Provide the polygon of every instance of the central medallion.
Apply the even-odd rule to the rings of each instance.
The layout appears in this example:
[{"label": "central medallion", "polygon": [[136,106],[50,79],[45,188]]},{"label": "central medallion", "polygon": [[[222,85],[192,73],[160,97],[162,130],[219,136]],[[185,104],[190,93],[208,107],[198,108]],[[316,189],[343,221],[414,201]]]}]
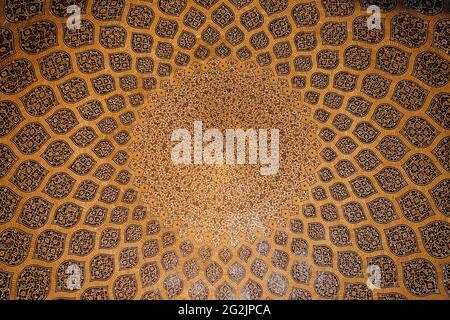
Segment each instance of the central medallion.
[{"label": "central medallion", "polygon": [[[267,236],[274,225],[285,224],[283,210],[294,214],[299,201],[306,199],[308,185],[315,180],[315,168],[320,164],[317,154],[320,144],[316,136],[316,125],[310,117],[311,109],[302,105],[300,93],[290,91],[288,83],[275,77],[271,70],[261,69],[252,63],[242,64],[231,60],[223,64],[213,60],[204,65],[195,65],[187,72],[179,72],[172,80],[165,82],[161,92],[150,95],[149,104],[140,114],[139,124],[134,129],[136,140],[132,145],[137,169],[137,180],[152,214],[160,218],[165,225],[175,227],[183,236],[189,236],[198,241],[216,243],[229,240],[233,244],[240,240],[253,241],[258,235]],[[230,138],[237,147],[233,152],[234,165],[227,164],[225,147],[223,162],[208,163],[205,159],[205,150],[209,145],[204,139],[195,140],[195,124],[206,130],[196,133],[204,135],[211,127],[220,141],[219,134],[225,139],[221,141],[224,146],[228,146],[227,133],[234,133]],[[185,151],[185,162],[173,162],[174,150],[180,155]],[[204,152],[199,155],[202,161],[195,162],[195,143]],[[261,174],[263,167],[275,169],[266,174]],[[264,156],[266,161],[254,164]],[[242,139],[235,133],[245,133]],[[238,145],[245,146],[244,152]],[[191,138],[189,130],[194,133]],[[183,139],[189,140],[189,145]]]}]

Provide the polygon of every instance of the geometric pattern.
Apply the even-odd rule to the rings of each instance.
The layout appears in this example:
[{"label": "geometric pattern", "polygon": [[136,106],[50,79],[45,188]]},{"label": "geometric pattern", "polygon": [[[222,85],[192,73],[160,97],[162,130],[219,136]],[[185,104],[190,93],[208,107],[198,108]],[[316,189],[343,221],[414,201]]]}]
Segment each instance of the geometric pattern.
[{"label": "geometric pattern", "polygon": [[[366,8],[374,1],[330,1],[207,0],[183,1],[30,0],[0,2],[0,299],[398,299],[449,298],[450,261],[449,242],[450,191],[449,152],[450,123],[448,13],[443,2],[377,1],[382,16],[381,29],[368,30]],[[163,144],[174,124],[192,125],[195,116],[216,127],[278,125],[287,139],[281,150],[288,150],[277,179],[256,177],[250,170],[221,168],[193,169],[177,176],[170,165],[158,165],[170,146]],[[82,10],[81,29],[67,29],[67,3],[77,3]],[[368,267],[375,265],[381,267],[381,289],[367,287]],[[75,268],[80,274],[79,288],[68,285]]]}]

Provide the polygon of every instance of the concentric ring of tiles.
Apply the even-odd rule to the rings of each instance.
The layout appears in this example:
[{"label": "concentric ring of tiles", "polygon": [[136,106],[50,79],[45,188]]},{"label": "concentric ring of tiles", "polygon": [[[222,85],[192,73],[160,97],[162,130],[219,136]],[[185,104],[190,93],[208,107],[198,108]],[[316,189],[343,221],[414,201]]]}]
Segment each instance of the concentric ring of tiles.
[{"label": "concentric ring of tiles", "polygon": [[[16,1],[8,0],[1,2],[0,51],[0,299],[76,298],[91,299],[217,298],[330,299],[448,298],[450,282],[449,235],[449,126],[449,12],[442,1],[435,1],[431,8],[416,1],[375,1],[382,9],[382,30],[366,30],[366,1],[272,1],[260,0],[130,1],[118,0],[66,1],[50,0]],[[255,234],[236,222],[241,231],[235,241],[216,244],[208,237],[199,238],[180,228],[182,219],[156,211],[142,167],[142,150],[135,152],[148,115],[168,107],[157,100],[202,73],[208,73],[217,62],[223,71],[235,64],[253,74],[253,81],[264,81],[259,75],[270,75],[275,97],[298,95],[298,110],[311,110],[313,126],[308,127],[310,145],[320,151],[312,168],[295,168],[306,175],[293,207],[282,207],[262,222],[269,234]],[[65,7],[76,2],[83,10],[81,31],[65,29]],[[82,271],[81,290],[70,291],[66,284],[68,265],[76,263]],[[368,265],[382,266],[381,289],[369,290],[366,285]],[[229,76],[238,80],[240,71],[228,71]]]}]

